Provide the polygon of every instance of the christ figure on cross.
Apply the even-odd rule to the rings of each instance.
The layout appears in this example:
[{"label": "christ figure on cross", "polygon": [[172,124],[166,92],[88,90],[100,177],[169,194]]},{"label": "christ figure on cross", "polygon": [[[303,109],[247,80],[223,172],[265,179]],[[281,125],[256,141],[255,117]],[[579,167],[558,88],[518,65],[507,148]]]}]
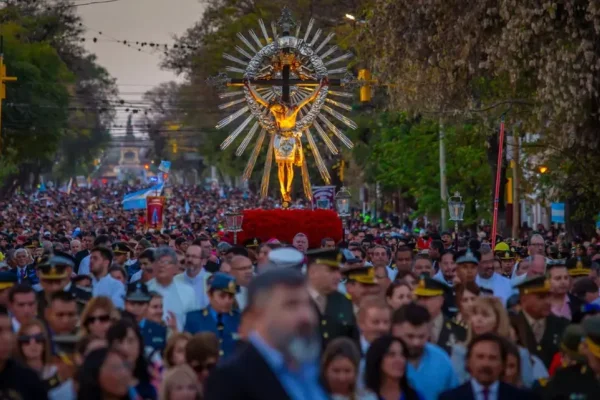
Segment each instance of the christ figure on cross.
[{"label": "christ figure on cross", "polygon": [[328,85],[328,78],[323,78],[318,88],[314,91],[312,95],[308,96],[296,105],[292,105],[284,101],[274,101],[268,102],[261,97],[252,87],[246,79],[244,85],[255,100],[270,111],[276,123],[276,129],[274,141],[274,151],[275,157],[278,167],[278,177],[280,185],[280,190],[284,201],[291,202],[291,193],[294,174],[293,165],[301,167],[304,161],[304,157],[301,140],[302,132],[295,129],[297,116],[302,107],[315,100],[322,88]]}]

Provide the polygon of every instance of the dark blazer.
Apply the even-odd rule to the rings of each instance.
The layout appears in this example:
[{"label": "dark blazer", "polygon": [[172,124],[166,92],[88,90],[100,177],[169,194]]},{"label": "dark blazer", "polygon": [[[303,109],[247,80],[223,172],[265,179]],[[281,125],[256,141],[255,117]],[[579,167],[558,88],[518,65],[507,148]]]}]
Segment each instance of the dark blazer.
[{"label": "dark blazer", "polygon": [[579,324],[583,317],[582,307],[586,304],[581,300],[572,294],[568,294],[569,302],[569,306],[571,313],[571,322],[575,324]]},{"label": "dark blazer", "polygon": [[[267,399],[290,400],[290,398],[274,373],[255,347],[250,342],[235,355],[227,360],[211,373],[205,385],[204,400],[263,400]],[[251,367],[251,374],[247,369]]]},{"label": "dark blazer", "polygon": [[346,296],[339,292],[335,291],[327,296],[327,301],[325,313],[321,314],[317,305],[313,302],[314,307],[319,319],[319,327],[323,348],[325,348],[330,341],[338,337],[347,337],[355,341],[360,349],[359,333],[352,303]]},{"label": "dark blazer", "polygon": [[451,356],[451,350],[454,345],[458,343],[462,343],[466,342],[467,334],[467,330],[463,327],[457,324],[449,319],[445,318],[442,329],[439,336],[436,344],[442,348]]},{"label": "dark blazer", "polygon": [[213,332],[219,340],[220,346],[219,353],[221,357],[230,355],[234,353],[236,347],[236,343],[238,339],[238,331],[241,318],[239,311],[233,310],[227,314],[223,314],[220,326],[209,310],[210,306],[202,310],[191,311],[186,314],[186,319],[184,331],[193,334],[206,331]]},{"label": "dark blazer", "polygon": [[560,341],[564,330],[569,324],[568,320],[551,314],[546,319],[546,328],[540,344],[536,341],[531,328],[523,312],[511,318],[512,322],[515,327],[519,344],[528,349],[530,353],[539,357],[548,369],[555,354],[559,351]]},{"label": "dark blazer", "polygon": [[538,381],[538,387],[534,386],[534,390],[540,395],[543,400],[569,400],[574,398],[589,399],[597,398],[600,391],[600,383],[591,369],[586,364],[577,364],[563,368],[559,368],[550,380],[545,379]]},{"label": "dark blazer", "polygon": [[[500,381],[498,392],[498,400],[539,400],[539,397],[527,390],[520,389]],[[454,389],[442,393],[438,398],[438,400],[476,400],[475,394],[473,392],[471,382],[467,381],[466,383]]]}]

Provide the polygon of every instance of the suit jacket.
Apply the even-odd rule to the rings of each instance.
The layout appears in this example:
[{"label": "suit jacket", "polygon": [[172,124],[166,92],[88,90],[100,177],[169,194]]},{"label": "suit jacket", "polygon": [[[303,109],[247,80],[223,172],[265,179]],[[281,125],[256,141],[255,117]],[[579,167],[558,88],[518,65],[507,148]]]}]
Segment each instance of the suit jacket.
[{"label": "suit jacket", "polygon": [[241,317],[239,311],[233,310],[230,313],[222,315],[222,322],[220,326],[211,313],[209,307],[205,308],[206,309],[189,312],[186,317],[186,321],[184,331],[194,334],[200,332],[213,332],[219,338],[220,354],[221,357],[227,357],[234,353],[236,347],[236,343],[238,339],[238,331]]},{"label": "suit jacket", "polygon": [[564,329],[569,325],[569,321],[563,318],[555,316],[551,314],[546,319],[546,327],[541,341],[538,344],[532,330],[523,312],[520,312],[518,315],[511,317],[513,325],[515,328],[519,344],[528,349],[530,353],[539,357],[548,369],[555,354],[559,351],[560,342]]},{"label": "suit jacket", "polygon": [[[520,389],[500,381],[498,391],[498,396],[497,400],[539,400],[539,397],[527,390]],[[470,379],[464,384],[454,389],[442,393],[438,398],[438,400],[477,400],[473,391]]]},{"label": "suit jacket", "polygon": [[600,383],[591,369],[585,364],[578,363],[567,367],[558,369],[555,374],[550,380],[544,379],[540,379],[537,386],[534,386],[534,390],[540,395],[543,400],[569,400],[574,398],[587,400],[597,398],[600,391]]},{"label": "suit jacket", "polygon": [[[25,277],[18,283],[27,284],[31,286],[35,285],[39,283],[39,279],[36,273],[35,267],[33,264],[29,264],[24,267],[25,269]],[[13,274],[20,280],[21,278],[19,275],[18,269],[19,268],[15,267],[8,270]]]},{"label": "suit jacket", "polygon": [[[290,400],[289,396],[263,357],[253,345],[249,343],[231,358],[225,362],[210,374],[205,386],[204,400],[263,400],[267,399]],[[250,365],[251,373],[247,373]]]},{"label": "suit jacket", "polygon": [[150,347],[161,354],[166,346],[167,328],[164,326],[149,320],[144,319],[140,326],[140,332],[142,336],[144,343],[145,347]]},{"label": "suit jacket", "polygon": [[[77,286],[72,283],[69,288],[65,291],[72,294],[75,298],[77,303],[77,308],[80,315],[87,303],[92,297],[91,291],[85,289]],[[46,297],[45,291],[41,290],[42,291],[36,292],[36,294],[38,305],[38,317],[44,319],[44,311],[48,304]]]},{"label": "suit jacket", "polygon": [[360,348],[360,335],[357,327],[356,320],[352,303],[346,296],[339,292],[335,291],[327,296],[327,301],[325,313],[321,314],[317,305],[313,300],[313,304],[319,319],[319,330],[321,335],[323,348],[325,348],[330,341],[338,337],[346,337],[353,339]]},{"label": "suit jacket", "polygon": [[456,343],[462,343],[466,342],[467,334],[467,330],[463,327],[454,322],[449,319],[445,318],[438,340],[436,344],[442,348],[451,356],[452,348]]},{"label": "suit jacket", "polygon": [[572,294],[568,294],[569,302],[569,306],[571,313],[571,322],[575,324],[579,324],[583,317],[582,307],[586,304],[581,300]]}]

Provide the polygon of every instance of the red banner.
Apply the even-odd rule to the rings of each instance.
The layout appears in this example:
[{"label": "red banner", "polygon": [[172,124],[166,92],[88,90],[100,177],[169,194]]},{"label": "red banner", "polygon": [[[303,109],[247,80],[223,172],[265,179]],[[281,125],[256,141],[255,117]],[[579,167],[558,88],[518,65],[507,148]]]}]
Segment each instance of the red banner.
[{"label": "red banner", "polygon": [[146,224],[148,229],[153,229],[158,230],[162,229],[163,223],[163,213],[165,206],[166,198],[162,196],[148,196],[146,200],[147,201],[146,216]]}]

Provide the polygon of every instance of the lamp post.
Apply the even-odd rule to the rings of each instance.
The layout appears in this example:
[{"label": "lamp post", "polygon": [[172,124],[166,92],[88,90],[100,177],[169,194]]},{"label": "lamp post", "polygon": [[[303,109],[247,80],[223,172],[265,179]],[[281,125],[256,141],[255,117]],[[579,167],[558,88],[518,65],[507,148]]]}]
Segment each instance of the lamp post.
[{"label": "lamp post", "polygon": [[226,229],[229,232],[233,232],[234,236],[234,244],[237,245],[237,233],[242,231],[243,215],[237,208],[233,208],[235,209],[230,210],[225,213],[225,217]]},{"label": "lamp post", "polygon": [[448,205],[450,216],[450,220],[455,222],[455,234],[456,246],[458,249],[458,234],[459,222],[462,222],[464,214],[465,208],[465,203],[463,202],[459,192],[455,192],[454,196],[450,197],[448,201]]},{"label": "lamp post", "polygon": [[[350,209],[350,205],[351,195],[349,191],[348,191],[346,187],[342,186],[335,196],[336,209],[338,214],[342,221],[343,229],[345,230],[346,220],[351,216]],[[343,234],[343,239],[346,240],[346,232],[344,231]]]}]

